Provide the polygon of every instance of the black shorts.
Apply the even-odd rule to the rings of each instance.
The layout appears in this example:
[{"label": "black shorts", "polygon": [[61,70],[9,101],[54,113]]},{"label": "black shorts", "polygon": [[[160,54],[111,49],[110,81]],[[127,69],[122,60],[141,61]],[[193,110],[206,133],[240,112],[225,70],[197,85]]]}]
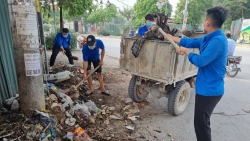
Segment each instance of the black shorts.
[{"label": "black shorts", "polygon": [[[100,60],[92,61],[89,60],[88,62],[88,66],[87,70],[91,70],[91,62],[93,64],[94,68],[98,67]],[[97,73],[102,72],[102,67],[101,66],[94,72],[99,72]]]}]

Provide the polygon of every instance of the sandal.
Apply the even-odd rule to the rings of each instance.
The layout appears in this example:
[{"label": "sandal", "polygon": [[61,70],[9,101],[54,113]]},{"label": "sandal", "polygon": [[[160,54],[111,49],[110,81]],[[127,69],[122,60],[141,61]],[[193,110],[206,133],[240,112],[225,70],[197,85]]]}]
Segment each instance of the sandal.
[{"label": "sandal", "polygon": [[95,91],[91,92],[92,91],[88,90],[85,95],[88,96],[92,95],[94,92]]},{"label": "sandal", "polygon": [[106,90],[105,92],[101,92],[101,94],[109,96],[112,94],[109,94]]}]

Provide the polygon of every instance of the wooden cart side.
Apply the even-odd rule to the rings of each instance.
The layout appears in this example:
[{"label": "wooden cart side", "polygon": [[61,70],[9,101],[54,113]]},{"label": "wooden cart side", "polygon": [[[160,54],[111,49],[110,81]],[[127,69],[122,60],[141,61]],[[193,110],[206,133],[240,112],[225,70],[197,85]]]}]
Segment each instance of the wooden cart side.
[{"label": "wooden cart side", "polygon": [[[188,59],[188,56],[184,55],[177,55],[176,60],[174,75],[174,82],[177,82],[194,76],[197,75],[198,69],[197,67],[192,64],[191,63]],[[189,50],[196,53],[200,52],[198,51],[200,50],[193,48]]]}]

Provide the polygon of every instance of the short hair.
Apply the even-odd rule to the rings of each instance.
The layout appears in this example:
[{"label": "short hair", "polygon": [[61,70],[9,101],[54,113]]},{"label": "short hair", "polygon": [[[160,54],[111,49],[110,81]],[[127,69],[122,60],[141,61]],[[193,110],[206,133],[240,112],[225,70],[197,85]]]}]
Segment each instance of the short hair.
[{"label": "short hair", "polygon": [[68,28],[64,28],[63,27],[62,32],[67,33],[69,32]]},{"label": "short hair", "polygon": [[154,18],[152,14],[148,14],[145,16],[145,20],[154,21]]},{"label": "short hair", "polygon": [[228,14],[228,10],[227,10],[221,6],[216,6],[216,7],[208,9],[207,10],[207,18],[210,18],[212,21],[212,26],[215,27],[221,28],[226,19]]},{"label": "short hair", "polygon": [[226,34],[227,38],[231,38],[231,33],[228,33]]}]

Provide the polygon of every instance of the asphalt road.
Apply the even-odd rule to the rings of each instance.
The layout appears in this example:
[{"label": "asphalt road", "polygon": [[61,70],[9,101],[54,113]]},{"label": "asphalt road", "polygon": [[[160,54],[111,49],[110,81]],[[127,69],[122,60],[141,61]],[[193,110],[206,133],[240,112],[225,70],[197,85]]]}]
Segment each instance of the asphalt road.
[{"label": "asphalt road", "polygon": [[[215,109],[213,114],[211,118],[211,122],[212,134],[213,141],[249,141],[250,139],[249,132],[250,134],[250,113],[247,113],[242,110],[243,108],[250,109],[250,48],[242,47],[237,47],[234,55],[239,55],[243,57],[241,64],[241,68],[242,72],[239,72],[238,75],[233,78],[225,76],[225,93],[223,97]],[[143,121],[135,121],[137,130],[138,140],[163,141],[170,141],[174,138],[174,141],[195,141],[196,139],[193,125],[194,105],[194,98],[195,94],[193,89],[189,104],[186,110],[182,115],[178,116],[172,116],[167,110],[167,98],[163,98],[159,99],[149,98],[150,104],[141,109],[141,113],[145,114]],[[101,38],[105,45],[107,54],[115,57],[119,57],[120,53],[120,39]],[[156,132],[153,130],[158,130],[162,132],[160,133]],[[170,133],[171,137],[167,134]]]},{"label": "asphalt road", "polygon": [[110,38],[104,37],[106,38],[98,37],[97,38],[97,39],[101,39],[103,41],[105,48],[106,54],[117,58],[120,58],[120,43],[121,39]]},{"label": "asphalt road", "polygon": [[[237,48],[234,55],[240,55],[244,57],[241,64],[242,70],[236,77],[232,78],[225,76],[225,94],[215,109],[213,114],[211,118],[211,122],[212,134],[213,141],[249,141],[250,139],[249,133],[250,129],[250,114],[243,111],[242,108],[250,109],[250,49],[244,48]],[[142,112],[149,113],[153,113],[153,116],[145,118],[145,120],[137,122],[139,126],[137,127],[145,130],[139,130],[139,135],[146,137],[146,139],[150,140],[171,141],[172,138],[175,141],[195,141],[196,139],[193,124],[194,104],[195,93],[193,89],[189,104],[186,110],[182,115],[178,116],[172,116],[167,110],[167,98],[155,99],[151,98],[149,106],[145,108]],[[152,130],[159,130],[163,132],[159,133]],[[152,137],[152,132],[157,138]],[[169,132],[172,136],[170,138],[168,135]]]}]

